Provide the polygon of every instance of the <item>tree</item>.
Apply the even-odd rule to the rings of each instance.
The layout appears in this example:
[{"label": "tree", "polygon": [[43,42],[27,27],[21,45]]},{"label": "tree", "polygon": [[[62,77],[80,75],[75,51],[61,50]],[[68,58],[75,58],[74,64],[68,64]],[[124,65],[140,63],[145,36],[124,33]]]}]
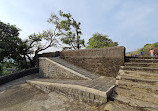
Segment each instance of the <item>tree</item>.
[{"label": "tree", "polygon": [[11,56],[11,52],[12,52],[14,48],[14,44],[15,45],[17,41],[17,37],[19,34],[19,29],[14,25],[6,24],[0,21],[0,45],[1,53],[0,51],[1,56],[0,57],[0,61],[1,61],[5,58],[3,57],[9,56],[7,57]]},{"label": "tree", "polygon": [[[31,65],[34,66],[36,62],[36,60],[38,57],[38,53],[42,51],[47,49],[48,48],[54,46],[55,48],[58,44],[58,40],[59,42],[58,38],[60,34],[57,32],[56,33],[57,26],[56,24],[54,31],[50,30],[44,31],[41,33],[35,34],[35,33],[29,36],[29,39],[26,40],[27,45],[28,43],[28,49],[26,50],[30,50],[32,53],[30,54],[34,54],[34,57],[32,58],[28,56],[28,58],[31,62]],[[45,41],[45,44],[41,43]]]},{"label": "tree", "polygon": [[143,48],[137,49],[136,51],[132,52],[131,51],[132,55],[139,55],[140,53],[141,50],[143,52],[143,56],[150,56],[150,52],[149,54],[150,49],[154,49],[154,52],[157,56],[158,54],[158,42],[150,44],[145,44]]},{"label": "tree", "polygon": [[[59,42],[59,39],[65,44],[68,46],[63,48],[66,49],[80,49],[83,45],[84,47],[84,40],[81,40],[80,37],[82,33],[80,27],[80,22],[76,22],[70,13],[66,14],[65,14],[61,11],[60,10],[59,15],[60,17],[54,14],[51,14],[51,16],[48,20],[48,22],[53,24],[54,30],[44,30],[43,32],[39,33],[35,33],[30,35],[28,39],[24,40],[20,39],[19,36],[19,31],[21,30],[14,25],[6,24],[2,22],[0,22],[0,60],[1,64],[3,62],[6,60],[10,60],[9,59],[14,62],[17,67],[21,69],[25,69],[30,67],[34,67],[35,65],[38,54],[40,52],[47,49],[48,48],[54,46],[58,46]],[[0,63],[0,72],[2,68],[2,66]],[[44,42],[45,44],[42,43]]]},{"label": "tree", "polygon": [[0,58],[1,66],[3,62],[8,62],[4,60],[10,60],[8,59],[12,60],[13,63],[20,69],[26,68],[30,67],[30,66],[27,60],[26,56],[29,52],[26,51],[27,46],[19,37],[19,31],[21,30],[14,25],[6,24],[2,22],[0,22]]},{"label": "tree", "polygon": [[[58,25],[56,25],[54,31],[50,30],[43,31],[42,33],[35,34],[35,33],[29,36],[29,38],[25,40],[20,39],[19,37],[19,33],[20,29],[19,29],[14,25],[6,24],[2,22],[0,22],[0,63],[1,61],[0,68],[0,72],[2,72],[2,68],[4,64],[10,60],[14,63],[14,66],[16,66],[20,69],[26,69],[30,67],[34,67],[36,62],[37,56],[39,52],[44,50],[52,46],[57,46],[58,41],[56,37],[59,37],[59,32],[58,34],[56,28],[57,30]],[[45,40],[45,44],[43,46],[42,42],[44,42]]]},{"label": "tree", "polygon": [[109,39],[107,35],[105,35],[98,33],[96,33],[92,35],[94,36],[89,39],[87,48],[103,48],[107,47],[118,46],[118,42],[114,42],[110,39]]},{"label": "tree", "polygon": [[51,16],[48,20],[48,22],[54,24],[58,26],[57,28],[59,31],[62,37],[61,40],[65,45],[66,43],[66,46],[62,48],[65,50],[69,49],[73,49],[75,50],[80,49],[80,48],[85,46],[85,42],[84,40],[80,38],[82,33],[81,30],[80,26],[81,24],[81,23],[76,21],[69,12],[68,14],[61,12],[63,11],[59,11],[59,13],[60,19],[57,15],[51,14]]}]

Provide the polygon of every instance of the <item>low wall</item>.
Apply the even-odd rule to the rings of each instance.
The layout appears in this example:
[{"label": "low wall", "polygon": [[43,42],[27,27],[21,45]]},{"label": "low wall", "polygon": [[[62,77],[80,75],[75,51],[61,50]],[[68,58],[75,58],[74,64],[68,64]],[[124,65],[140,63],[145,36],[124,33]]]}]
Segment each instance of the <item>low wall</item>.
[{"label": "low wall", "polygon": [[60,56],[60,57],[68,62],[80,67],[89,71],[95,74],[98,74],[104,76],[116,77],[118,73],[120,65],[124,65],[125,55],[125,47],[121,46],[117,46],[115,47],[102,48],[88,49],[74,50],[64,51],[58,52],[60,51],[49,53],[51,52],[42,54],[41,53],[40,57],[55,57]]},{"label": "low wall", "polygon": [[56,57],[60,56],[60,52],[58,51],[54,52],[50,52],[39,54],[38,53],[38,57]]},{"label": "low wall", "polygon": [[0,77],[0,85],[11,81],[22,77],[36,73],[40,72],[39,71],[39,69],[37,68],[31,68],[24,71],[21,71],[10,74],[3,76]]},{"label": "low wall", "polygon": [[51,78],[56,79],[67,79],[82,80],[89,80],[88,78],[82,75],[81,75],[78,73],[70,69],[66,68],[66,67],[59,64],[53,61],[48,58],[44,57],[42,57],[38,60],[40,61],[39,64],[39,72],[41,77]]},{"label": "low wall", "polygon": [[66,61],[83,68],[95,74],[98,74],[104,76],[116,77],[118,73],[120,65],[124,65],[125,53],[125,47],[121,46],[117,46],[119,47],[100,48],[94,49],[88,49],[68,51],[63,51],[60,53],[60,57],[66,60]]},{"label": "low wall", "polygon": [[121,46],[118,46],[114,47],[102,48],[86,49],[76,50],[62,51],[60,52],[60,56],[69,57],[93,57],[91,58],[96,57],[100,57],[113,58],[117,58],[124,59],[125,53],[125,47]]}]

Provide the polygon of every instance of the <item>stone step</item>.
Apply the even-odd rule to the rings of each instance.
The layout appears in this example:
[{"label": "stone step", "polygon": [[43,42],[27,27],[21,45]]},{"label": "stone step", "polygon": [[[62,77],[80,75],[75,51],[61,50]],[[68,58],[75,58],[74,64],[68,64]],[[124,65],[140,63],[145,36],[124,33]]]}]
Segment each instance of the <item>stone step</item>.
[{"label": "stone step", "polygon": [[158,59],[143,59],[137,58],[133,58],[131,59],[125,59],[126,62],[133,62],[146,63],[158,63]]},{"label": "stone step", "polygon": [[119,95],[114,99],[120,103],[134,107],[141,110],[142,111],[158,111],[158,105],[156,104],[151,103],[139,100],[125,97],[123,96],[119,96]]},{"label": "stone step", "polygon": [[124,70],[135,71],[142,71],[150,73],[157,73],[158,75],[158,68],[150,67],[136,67],[124,66],[120,66],[120,69]]},{"label": "stone step", "polygon": [[119,73],[119,75],[123,76],[127,76],[141,78],[154,80],[158,80],[158,74],[156,73],[150,73],[138,71],[140,72],[137,71],[134,71],[122,70],[120,68]]},{"label": "stone step", "polygon": [[129,90],[131,89],[136,90],[143,91],[141,92],[153,93],[158,94],[158,85],[156,84],[149,83],[151,84],[145,83],[139,83],[139,84],[136,82],[134,82],[126,80],[118,80],[116,83],[117,87],[122,88]]},{"label": "stone step", "polygon": [[[107,88],[103,87],[104,85],[103,83],[100,87],[104,88],[104,90],[97,90],[100,88],[94,88],[89,85],[90,86],[86,86],[87,82],[82,80],[83,81],[77,80],[78,81],[64,80],[54,80],[54,82],[51,78],[51,80],[37,79],[38,80],[27,81],[27,83],[45,92],[46,93],[48,93],[52,91],[57,91],[55,92],[61,93],[65,95],[70,96],[75,99],[86,103],[92,104],[96,106],[98,106],[107,103],[107,100],[113,91],[114,89],[114,85],[107,85]],[[86,82],[85,83],[85,84],[82,83]],[[91,83],[93,83],[92,81]],[[97,82],[96,84],[98,84]]]},{"label": "stone step", "polygon": [[81,74],[86,77],[93,79],[97,79],[96,78],[100,77],[100,76],[92,73],[84,69],[74,65],[73,64],[69,63],[63,59],[62,59],[58,57],[54,57],[52,58],[48,58],[55,62],[59,63],[59,64],[68,68],[76,72]]},{"label": "stone step", "polygon": [[104,108],[104,111],[142,111],[140,110],[125,104],[122,104],[117,101],[111,101],[107,103]]},{"label": "stone step", "polygon": [[117,78],[119,80],[126,80],[135,82],[140,83],[145,83],[152,84],[156,84],[154,85],[158,84],[158,80],[154,80],[146,78],[141,78],[140,76],[140,78],[132,76],[124,75],[118,75]]},{"label": "stone step", "polygon": [[129,57],[127,56],[124,58],[129,59],[158,59],[158,57]]},{"label": "stone step", "polygon": [[157,67],[158,69],[158,63],[145,63],[131,62],[126,62],[125,65],[126,66],[139,67]]},{"label": "stone step", "polygon": [[144,101],[151,103],[156,104],[158,105],[158,94],[144,92],[139,90],[130,89],[126,89],[120,88],[117,87],[115,90],[118,95],[120,96],[124,96],[125,97],[134,99]]}]

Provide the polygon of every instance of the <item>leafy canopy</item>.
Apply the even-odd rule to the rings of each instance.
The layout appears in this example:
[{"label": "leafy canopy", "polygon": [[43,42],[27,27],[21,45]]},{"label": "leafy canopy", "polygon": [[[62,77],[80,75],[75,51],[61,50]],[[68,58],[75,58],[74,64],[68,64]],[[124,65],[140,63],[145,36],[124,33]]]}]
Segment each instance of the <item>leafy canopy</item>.
[{"label": "leafy canopy", "polygon": [[81,36],[82,34],[81,29],[80,27],[81,23],[76,21],[72,16],[70,13],[64,13],[61,11],[59,11],[59,18],[57,15],[51,14],[51,16],[48,20],[48,22],[49,22],[57,26],[57,30],[59,31],[61,36],[62,36],[61,41],[66,45],[62,48],[65,50],[69,49],[73,49],[75,50],[85,46],[85,42],[82,38],[81,40]]},{"label": "leafy canopy", "polygon": [[107,47],[118,46],[118,42],[114,42],[110,39],[109,39],[107,35],[105,35],[98,33],[96,33],[92,35],[94,36],[89,39],[87,48],[103,48]]},{"label": "leafy canopy", "polygon": [[58,42],[58,38],[57,37],[59,36],[58,33],[55,32],[57,31],[47,30],[40,33],[35,34],[37,33],[35,33],[30,35],[29,38],[28,40],[27,38],[27,43],[29,46],[30,50],[32,50],[32,51],[35,55],[36,57],[37,55],[40,51],[41,51],[45,50],[50,47],[55,46],[53,47],[57,46]]},{"label": "leafy canopy", "polygon": [[150,44],[148,44],[144,45],[144,47],[136,50],[137,51],[129,52],[133,55],[139,55],[140,53],[141,50],[143,52],[143,56],[150,56],[150,52],[149,54],[150,49],[154,49],[154,51],[157,55],[158,53],[158,42]]},{"label": "leafy canopy", "polygon": [[27,49],[27,44],[20,39],[19,36],[19,31],[21,30],[14,25],[6,24],[0,21],[0,58],[1,66],[3,62],[8,62],[5,60],[12,60],[12,61],[17,67],[21,69],[30,67],[28,62],[26,56],[29,52],[25,49]]}]

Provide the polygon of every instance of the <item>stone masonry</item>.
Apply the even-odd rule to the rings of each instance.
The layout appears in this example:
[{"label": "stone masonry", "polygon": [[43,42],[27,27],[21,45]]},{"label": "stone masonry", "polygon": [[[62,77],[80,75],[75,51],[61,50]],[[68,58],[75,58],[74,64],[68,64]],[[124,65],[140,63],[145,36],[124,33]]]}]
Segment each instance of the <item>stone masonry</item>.
[{"label": "stone masonry", "polygon": [[[43,55],[40,55],[39,62],[39,72],[42,78],[40,79],[33,80],[29,81],[27,81],[27,83],[45,92],[45,93],[49,93],[53,91],[72,97],[73,99],[87,103],[91,105],[99,106],[107,103],[110,96],[113,93],[115,85],[115,78],[113,78],[117,75],[120,65],[124,64],[125,47],[109,47],[111,48],[91,49],[86,49],[74,51],[64,51],[56,53],[48,53],[48,55],[55,55],[52,57],[43,57]],[[46,52],[45,55],[47,55]]]},{"label": "stone masonry", "polygon": [[61,65],[55,62],[54,62],[51,60],[47,58],[40,58],[39,67],[39,71],[40,75],[47,78],[62,79],[66,78],[69,79],[77,79],[81,80],[79,79],[85,79],[83,80],[88,79],[90,79],[76,72]]},{"label": "stone masonry", "polygon": [[[110,95],[113,91],[115,80],[114,78],[104,77],[100,77],[99,75],[95,75],[81,68],[76,67],[59,58],[41,58],[39,59],[40,63],[40,75],[41,75],[45,78],[41,79],[43,78],[37,80],[31,81],[27,81],[29,84],[47,93],[54,91],[70,96],[76,100],[88,103],[97,106],[107,103],[107,101]],[[53,68],[53,72],[52,70],[51,68]]]},{"label": "stone masonry", "polygon": [[125,47],[121,46],[116,47],[101,48],[89,49],[73,50],[57,52],[52,53],[54,52],[45,53],[38,56],[43,57],[56,57],[58,56],[68,62],[86,70],[89,71],[94,74],[98,75],[98,74],[102,76],[115,77],[117,76],[119,69],[120,66],[124,65],[125,49]]},{"label": "stone masonry", "polygon": [[114,101],[109,102],[106,106],[105,109],[107,111],[127,111],[128,108],[128,111],[158,111],[158,57],[127,57],[126,59],[125,66],[121,66],[117,79],[118,79],[116,83],[117,86],[115,90],[116,94],[114,96]]}]

